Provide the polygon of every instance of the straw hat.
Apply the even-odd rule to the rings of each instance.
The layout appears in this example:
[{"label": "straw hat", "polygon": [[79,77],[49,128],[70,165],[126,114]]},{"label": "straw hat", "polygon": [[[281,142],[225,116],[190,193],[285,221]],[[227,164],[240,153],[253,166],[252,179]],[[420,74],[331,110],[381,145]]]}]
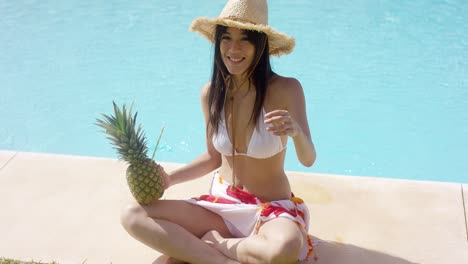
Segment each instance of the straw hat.
[{"label": "straw hat", "polygon": [[229,27],[233,27],[242,29],[258,31],[265,33],[268,37],[269,43],[269,51],[270,55],[281,56],[281,55],[290,53],[293,49],[295,44],[294,38],[282,33],[276,31],[268,25],[268,9],[266,0],[228,0],[228,1],[221,13],[217,18],[200,17],[195,19],[190,26],[190,30],[198,33],[205,37],[213,43],[215,42],[215,29],[216,25],[221,25]]}]

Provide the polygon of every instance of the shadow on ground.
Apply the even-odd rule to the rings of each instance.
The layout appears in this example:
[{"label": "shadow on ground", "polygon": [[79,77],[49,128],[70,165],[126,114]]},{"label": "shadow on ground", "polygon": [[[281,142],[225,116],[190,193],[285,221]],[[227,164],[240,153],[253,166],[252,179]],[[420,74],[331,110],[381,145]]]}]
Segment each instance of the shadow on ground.
[{"label": "shadow on ground", "polygon": [[372,250],[353,245],[330,241],[318,240],[320,241],[316,248],[318,257],[318,261],[300,262],[302,264],[308,263],[325,264],[419,264],[421,263],[414,262],[395,256],[390,255],[386,253]]},{"label": "shadow on ground", "polygon": [[[298,262],[297,264],[419,264],[421,263],[414,262],[384,253],[360,247],[350,244],[339,243],[337,242],[321,240],[316,248],[318,256],[318,261],[313,261],[315,260]],[[160,256],[151,264],[166,264],[168,258],[165,256]]]}]

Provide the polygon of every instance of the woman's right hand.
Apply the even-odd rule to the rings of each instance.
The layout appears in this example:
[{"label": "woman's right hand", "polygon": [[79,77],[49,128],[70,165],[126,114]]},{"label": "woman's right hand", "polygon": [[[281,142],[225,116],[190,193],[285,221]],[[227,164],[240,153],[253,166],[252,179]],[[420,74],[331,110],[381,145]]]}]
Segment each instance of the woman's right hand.
[{"label": "woman's right hand", "polygon": [[161,174],[162,174],[162,178],[164,189],[165,190],[167,190],[171,185],[170,178],[169,176],[162,166],[158,164],[158,169]]}]

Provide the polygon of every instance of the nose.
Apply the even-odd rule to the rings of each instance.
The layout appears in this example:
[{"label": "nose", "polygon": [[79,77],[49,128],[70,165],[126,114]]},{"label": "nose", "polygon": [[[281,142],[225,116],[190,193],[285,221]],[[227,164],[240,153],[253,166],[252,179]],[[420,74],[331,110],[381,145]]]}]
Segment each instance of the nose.
[{"label": "nose", "polygon": [[235,40],[231,42],[231,46],[230,47],[231,51],[237,51],[241,50],[241,42],[237,40]]}]

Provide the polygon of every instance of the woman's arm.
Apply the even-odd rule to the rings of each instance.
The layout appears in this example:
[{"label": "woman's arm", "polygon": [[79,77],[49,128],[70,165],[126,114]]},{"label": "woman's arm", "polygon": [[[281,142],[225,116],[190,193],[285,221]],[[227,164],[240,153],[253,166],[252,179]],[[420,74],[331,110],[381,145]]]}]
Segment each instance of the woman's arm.
[{"label": "woman's arm", "polygon": [[276,98],[280,98],[285,110],[275,110],[270,112],[265,115],[265,122],[274,126],[268,129],[276,135],[288,135],[293,139],[298,159],[303,165],[309,167],[313,165],[316,159],[316,154],[314,145],[311,138],[306,112],[306,104],[303,89],[299,81],[293,78],[282,78],[282,80],[275,84],[274,92],[279,94],[274,95]]},{"label": "woman's arm", "polygon": [[312,141],[308,122],[306,112],[306,106],[304,93],[300,82],[295,79],[289,79],[288,83],[290,83],[289,88],[288,104],[287,108],[292,118],[293,122],[295,126],[295,132],[291,136],[294,142],[295,147],[297,156],[300,161],[303,165],[308,167],[312,166],[316,159],[316,154],[314,145]]},{"label": "woman's arm", "polygon": [[[210,172],[218,168],[221,164],[221,156],[219,152],[213,146],[211,138],[208,134],[208,130],[206,130],[206,139],[207,151],[188,164],[184,166],[169,173],[169,180],[168,187],[177,184],[198,178],[205,175]],[[208,94],[210,87],[209,83],[202,88],[200,97],[205,121],[205,126],[206,128],[209,120]]]}]

